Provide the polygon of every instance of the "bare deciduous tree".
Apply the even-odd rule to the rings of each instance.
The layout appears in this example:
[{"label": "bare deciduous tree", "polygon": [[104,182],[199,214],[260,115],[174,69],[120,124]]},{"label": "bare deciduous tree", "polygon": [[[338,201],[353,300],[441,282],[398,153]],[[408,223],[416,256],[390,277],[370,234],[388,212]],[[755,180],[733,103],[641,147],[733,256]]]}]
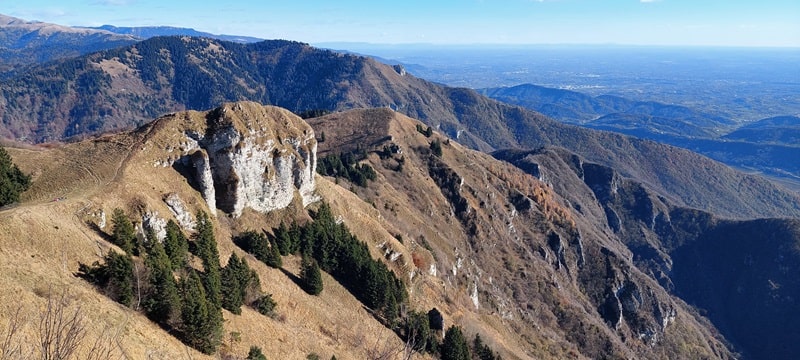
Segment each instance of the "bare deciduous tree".
[{"label": "bare deciduous tree", "polygon": [[48,297],[47,303],[45,309],[40,313],[37,336],[40,355],[42,360],[65,360],[71,358],[85,336],[86,331],[80,306],[76,307],[73,312],[70,309],[71,299],[63,292],[54,296],[51,291]]},{"label": "bare deciduous tree", "polygon": [[[34,323],[36,327],[30,337],[25,336],[23,330],[27,324],[25,320],[29,317],[24,313],[21,304],[10,315],[7,326],[4,331],[0,332],[0,360],[20,360],[36,358],[46,360],[66,360],[75,358],[78,354],[80,348],[87,335],[84,315],[80,306],[71,307],[73,302],[66,292],[55,294],[50,290],[46,293],[47,303],[44,308],[38,311],[38,323]],[[89,344],[81,353],[86,360],[97,360],[120,359],[125,358],[124,353],[119,354],[118,350],[122,350],[118,342],[121,326],[115,330],[107,325],[93,343]],[[24,347],[29,343],[31,347]]]},{"label": "bare deciduous tree", "polygon": [[0,344],[0,360],[15,359],[13,360],[26,358],[24,349],[22,347],[23,341],[19,337],[21,336],[20,331],[25,324],[24,320],[24,316],[21,315],[22,307],[20,304],[10,316],[6,330],[1,334],[2,336]]}]

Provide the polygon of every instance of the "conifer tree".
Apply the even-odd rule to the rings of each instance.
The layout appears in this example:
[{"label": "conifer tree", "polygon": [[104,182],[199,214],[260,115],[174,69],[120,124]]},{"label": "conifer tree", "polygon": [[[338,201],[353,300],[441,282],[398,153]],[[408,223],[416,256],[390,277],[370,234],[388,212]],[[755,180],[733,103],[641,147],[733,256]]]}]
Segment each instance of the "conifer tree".
[{"label": "conifer tree", "polygon": [[275,239],[271,239],[273,240],[269,242],[270,244],[268,251],[267,258],[265,262],[268,266],[275,268],[280,268],[282,265],[282,261],[281,254],[279,250],[278,245]]},{"label": "conifer tree", "polygon": [[268,316],[273,316],[275,312],[277,305],[271,294],[266,294],[256,300],[253,304],[254,309],[263,315]]},{"label": "conifer tree", "polygon": [[479,334],[476,334],[473,343],[473,350],[478,360],[496,360],[494,353],[488,345],[484,344]]},{"label": "conifer tree", "polygon": [[303,257],[302,263],[301,274],[300,274],[302,286],[306,292],[312,295],[319,295],[323,289],[323,283],[319,266],[315,260],[308,257]]},{"label": "conifer tree", "polygon": [[291,254],[292,240],[289,231],[284,222],[281,222],[278,228],[275,229],[274,233],[275,237],[275,241],[277,245],[280,255],[286,256]]},{"label": "conifer tree", "polygon": [[106,263],[108,267],[109,275],[109,281],[107,288],[109,292],[115,300],[124,305],[129,307],[133,304],[134,292],[133,281],[134,273],[134,267],[132,258],[128,255],[119,254],[114,251],[110,251],[106,258]]},{"label": "conifer tree", "polygon": [[181,316],[182,322],[180,330],[185,342],[194,348],[206,354],[213,354],[220,342],[222,331],[222,320],[221,316],[215,316],[219,311],[214,309],[214,305],[207,299],[207,295],[200,277],[196,272],[192,271],[187,278],[182,284],[182,297]]},{"label": "conifer tree", "polygon": [[427,314],[423,312],[412,311],[406,316],[405,333],[406,341],[413,346],[413,350],[418,351],[422,351],[426,349],[428,340],[431,334],[430,327]]},{"label": "conifer tree", "polygon": [[470,360],[470,355],[469,348],[466,339],[463,334],[460,327],[453,325],[447,329],[441,349],[441,360]]},{"label": "conifer tree", "polygon": [[208,298],[216,310],[222,308],[221,295],[221,281],[219,255],[213,229],[213,225],[207,214],[200,210],[197,214],[195,241],[197,248],[197,255],[202,261],[204,269],[203,283],[205,285]]},{"label": "conifer tree", "polygon": [[173,270],[178,270],[184,268],[187,264],[187,255],[189,248],[188,241],[178,225],[173,220],[169,220],[166,226],[166,235],[164,241],[164,249],[170,260],[171,264]]},{"label": "conifer tree", "polygon": [[109,297],[126,306],[131,306],[133,298],[133,277],[134,268],[132,258],[128,255],[123,255],[111,250],[103,259],[103,265],[96,261],[91,267],[80,263],[77,275],[101,287]]},{"label": "conifer tree", "polygon": [[243,279],[246,283],[247,278],[242,278],[239,273],[242,267],[239,258],[234,252],[230,258],[227,265],[222,270],[221,276],[222,296],[222,307],[230,311],[235,314],[241,314],[241,306],[244,300],[244,290],[247,283],[242,284]]},{"label": "conifer tree", "polygon": [[118,208],[114,208],[112,216],[112,222],[113,226],[112,233],[112,241],[129,255],[138,255],[135,230],[130,220],[123,210]]},{"label": "conifer tree", "polygon": [[30,176],[23,174],[15,164],[13,164],[11,157],[4,148],[0,145],[0,207],[19,201],[19,195],[30,187]]},{"label": "conifer tree", "polygon": [[442,151],[441,142],[437,139],[430,143],[430,148],[432,152],[435,156],[440,157],[442,156]]},{"label": "conifer tree", "polygon": [[302,230],[296,220],[293,220],[289,228],[289,233],[288,231],[290,241],[288,249],[288,254],[293,254],[297,253],[300,249],[300,245]]},{"label": "conifer tree", "polygon": [[176,283],[172,271],[172,266],[170,260],[165,251],[163,246],[157,241],[151,241],[148,247],[148,255],[145,260],[145,265],[148,271],[149,277],[148,281],[150,290],[144,302],[144,308],[149,318],[161,324],[171,324],[175,322],[180,311],[180,297]]},{"label": "conifer tree", "polygon": [[267,360],[266,356],[263,353],[260,347],[256,346],[251,346],[247,357],[246,360]]},{"label": "conifer tree", "polygon": [[261,286],[259,277],[255,270],[250,268],[245,258],[240,258],[240,269],[236,271],[237,276],[242,287],[242,297],[244,301],[244,304],[250,304],[262,296]]},{"label": "conifer tree", "polygon": [[235,239],[234,242],[244,250],[247,252],[252,254],[255,258],[269,266],[275,268],[282,266],[282,261],[279,249],[274,239],[270,240],[264,234],[253,231],[246,231]]}]

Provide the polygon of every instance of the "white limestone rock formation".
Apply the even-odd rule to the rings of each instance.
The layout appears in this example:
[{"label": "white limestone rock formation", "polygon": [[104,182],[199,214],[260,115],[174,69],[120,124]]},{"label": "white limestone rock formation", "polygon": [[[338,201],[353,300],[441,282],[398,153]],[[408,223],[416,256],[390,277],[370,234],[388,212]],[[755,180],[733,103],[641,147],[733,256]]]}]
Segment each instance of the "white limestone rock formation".
[{"label": "white limestone rock formation", "polygon": [[[252,102],[229,103],[208,112],[189,111],[166,116],[159,120],[165,122],[164,126],[177,123],[175,129],[182,132],[183,138],[171,140],[199,145],[182,147],[183,154],[177,161],[192,178],[193,183],[203,196],[212,212],[219,210],[238,218],[246,207],[263,213],[287,207],[298,193],[304,206],[317,200],[315,193],[315,177],[317,144],[312,128],[304,121],[287,110],[271,106],[265,106]],[[164,150],[173,149],[174,145],[164,144]]]},{"label": "white limestone rock formation", "polygon": [[191,231],[195,229],[196,224],[193,219],[192,214],[188,210],[178,195],[174,193],[170,193],[164,198],[164,202],[166,203],[173,215],[176,219],[179,226],[185,230]]}]

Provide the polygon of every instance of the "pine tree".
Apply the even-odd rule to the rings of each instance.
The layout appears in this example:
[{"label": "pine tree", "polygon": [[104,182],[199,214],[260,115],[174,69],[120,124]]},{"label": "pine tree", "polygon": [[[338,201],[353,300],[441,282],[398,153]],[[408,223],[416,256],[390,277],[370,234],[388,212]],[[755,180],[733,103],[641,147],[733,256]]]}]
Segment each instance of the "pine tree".
[{"label": "pine tree", "polygon": [[19,195],[30,187],[30,177],[22,173],[16,165],[12,163],[12,160],[10,156],[2,146],[0,146],[0,207],[19,201]]},{"label": "pine tree", "polygon": [[237,276],[242,287],[242,297],[245,304],[250,304],[254,301],[262,296],[260,280],[256,271],[250,268],[245,258],[240,258],[240,269],[236,271]]},{"label": "pine tree", "polygon": [[197,255],[202,261],[204,269],[203,283],[204,283],[209,300],[214,306],[216,310],[222,308],[221,295],[221,281],[219,255],[213,229],[213,225],[207,214],[200,210],[197,214],[195,241],[197,246]]},{"label": "pine tree", "polygon": [[302,265],[300,277],[302,286],[306,292],[312,295],[319,295],[323,289],[323,283],[319,266],[315,260],[307,257],[304,257],[302,261]]},{"label": "pine tree", "polygon": [[484,344],[479,334],[476,334],[473,343],[473,350],[478,360],[496,360],[494,353],[488,345]]},{"label": "pine tree", "polygon": [[300,245],[302,233],[301,227],[299,225],[296,220],[293,220],[291,225],[290,225],[288,234],[290,241],[289,240],[288,254],[293,254],[297,253],[300,249]]},{"label": "pine tree", "polygon": [[109,275],[109,282],[106,288],[109,293],[115,300],[124,305],[129,307],[133,304],[134,292],[133,287],[134,267],[132,258],[128,255],[119,254],[114,251],[110,251],[106,258],[106,263],[108,267]]},{"label": "pine tree", "polygon": [[129,255],[138,255],[135,230],[130,220],[122,209],[116,208],[113,212],[111,221],[113,225],[112,234],[112,242],[118,246]]},{"label": "pine tree", "polygon": [[431,334],[430,327],[427,314],[423,312],[412,311],[408,313],[406,318],[405,331],[405,335],[407,343],[412,344],[414,351],[422,351],[426,349],[428,340]]},{"label": "pine tree", "polygon": [[278,268],[282,266],[282,260],[281,255],[275,240],[270,240],[264,234],[253,231],[246,231],[236,238],[234,241],[237,245],[247,252],[252,254],[255,258],[269,266],[274,268]]},{"label": "pine tree", "polygon": [[441,351],[441,360],[470,360],[470,355],[469,348],[466,339],[461,331],[460,327],[453,325],[446,332]]},{"label": "pine tree", "polygon": [[247,357],[246,360],[267,360],[266,356],[263,353],[260,347],[256,346],[251,346]]},{"label": "pine tree", "polygon": [[437,139],[430,143],[430,148],[432,152],[435,156],[440,157],[442,156],[442,151],[441,142]]},{"label": "pine tree", "polygon": [[273,316],[275,313],[275,309],[277,306],[277,304],[270,293],[262,296],[253,303],[253,307],[261,314],[267,316]]},{"label": "pine tree", "polygon": [[181,316],[182,322],[180,330],[184,341],[194,348],[206,354],[213,354],[220,342],[222,331],[222,320],[221,316],[216,316],[214,306],[207,298],[205,289],[200,277],[196,272],[192,271],[187,278],[182,284],[182,297]]},{"label": "pine tree", "polygon": [[278,247],[277,241],[273,239],[269,242],[270,244],[268,251],[268,255],[265,263],[269,266],[275,268],[280,268],[282,265],[282,261],[281,254]]},{"label": "pine tree", "polygon": [[274,232],[275,236],[275,240],[279,251],[281,255],[286,256],[291,254],[292,240],[289,231],[284,222],[281,222],[278,228],[276,228]]},{"label": "pine tree", "polygon": [[238,272],[241,271],[241,263],[237,255],[233,253],[230,258],[227,265],[222,270],[221,276],[222,296],[222,307],[235,314],[241,314],[241,306],[244,300],[244,289],[247,284],[242,284],[242,280],[247,281],[247,279],[242,279]]},{"label": "pine tree", "polygon": [[172,266],[170,260],[161,244],[157,241],[152,241],[148,247],[148,255],[144,262],[149,274],[149,281],[150,291],[144,302],[144,308],[149,318],[161,324],[171,324],[175,322],[180,311],[180,297],[176,283],[172,271]]},{"label": "pine tree", "polygon": [[79,264],[78,276],[102,288],[109,297],[126,306],[131,306],[133,298],[133,277],[134,268],[132,258],[128,255],[123,255],[111,250],[103,259],[103,264],[96,262],[89,266],[83,264]]},{"label": "pine tree", "polygon": [[178,270],[184,268],[187,264],[187,255],[189,248],[188,241],[178,225],[173,220],[169,220],[166,226],[166,235],[164,241],[164,249],[170,260],[171,264],[173,270]]}]

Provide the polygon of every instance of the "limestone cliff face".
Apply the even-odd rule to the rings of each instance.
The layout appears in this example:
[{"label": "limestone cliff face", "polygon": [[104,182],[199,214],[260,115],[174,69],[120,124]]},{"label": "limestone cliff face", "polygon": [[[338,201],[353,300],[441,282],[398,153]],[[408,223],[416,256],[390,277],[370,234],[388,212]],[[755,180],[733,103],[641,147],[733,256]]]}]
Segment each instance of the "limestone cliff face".
[{"label": "limestone cliff face", "polygon": [[285,109],[249,102],[227,103],[209,112],[186,112],[174,114],[160,119],[156,127],[170,127],[172,136],[163,146],[168,153],[178,150],[180,154],[161,161],[161,165],[179,167],[190,179],[201,193],[212,212],[219,210],[238,217],[246,207],[262,213],[286,208],[298,193],[304,206],[314,201],[316,157],[317,145],[313,130],[301,119]]}]

